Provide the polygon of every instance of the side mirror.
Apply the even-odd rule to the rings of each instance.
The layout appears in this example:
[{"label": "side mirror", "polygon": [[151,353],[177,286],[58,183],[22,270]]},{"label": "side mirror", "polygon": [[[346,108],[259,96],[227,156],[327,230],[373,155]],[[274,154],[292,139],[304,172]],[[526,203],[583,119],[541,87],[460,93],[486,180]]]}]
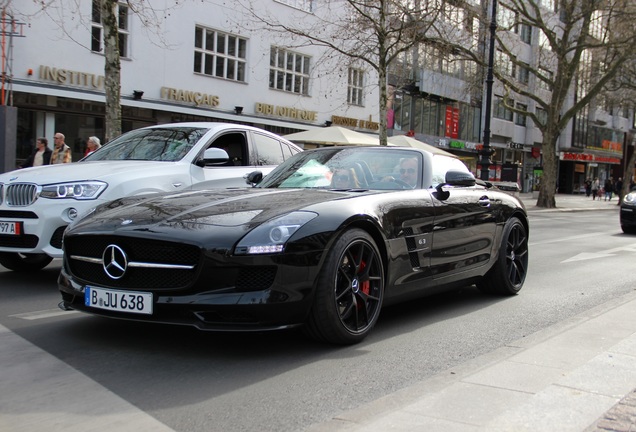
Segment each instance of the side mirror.
[{"label": "side mirror", "polygon": [[228,153],[224,150],[219,148],[214,147],[210,147],[204,151],[203,157],[197,161],[197,165],[202,167],[204,166],[218,164],[226,163],[229,161],[229,157]]},{"label": "side mirror", "polygon": [[436,190],[436,198],[442,201],[448,199],[450,195],[450,191],[444,191],[442,187],[448,185],[453,186],[457,186],[470,187],[476,185],[476,180],[473,174],[468,172],[456,170],[448,170],[445,176],[445,182],[437,185]]},{"label": "side mirror", "polygon": [[248,173],[245,178],[245,180],[248,185],[254,186],[261,182],[263,178],[263,175],[261,171],[255,171]]},{"label": "side mirror", "polygon": [[446,174],[445,179],[445,183],[449,185],[456,186],[464,186],[468,187],[476,185],[476,180],[473,174],[468,172],[452,170],[449,170]]}]

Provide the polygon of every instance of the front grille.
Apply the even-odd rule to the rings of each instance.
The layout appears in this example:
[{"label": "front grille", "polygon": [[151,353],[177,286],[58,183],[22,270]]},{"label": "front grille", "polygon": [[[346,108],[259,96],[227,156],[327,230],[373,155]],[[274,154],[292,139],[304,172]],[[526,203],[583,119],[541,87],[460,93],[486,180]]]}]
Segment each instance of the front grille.
[{"label": "front grille", "polygon": [[[179,243],[156,240],[110,236],[86,236],[75,236],[64,239],[64,248],[69,264],[69,269],[73,275],[89,284],[93,284],[106,287],[138,289],[181,289],[190,286],[195,280],[201,250],[195,246]],[[191,269],[185,269],[146,267],[129,267],[121,279],[112,279],[106,274],[101,260],[105,249],[112,244],[119,246],[126,254],[129,262],[139,262],[143,263],[196,266]],[[98,259],[98,262],[87,262],[69,257],[76,256]]]},{"label": "front grille", "polygon": [[30,205],[36,201],[39,192],[37,185],[29,183],[14,183],[6,186],[5,200],[7,205],[11,207],[22,207]]},{"label": "front grille", "polygon": [[34,212],[28,211],[4,210],[0,210],[0,217],[6,218],[25,219],[38,219],[38,216]]},{"label": "front grille", "polygon": [[276,267],[272,266],[260,266],[256,267],[249,267],[241,268],[236,279],[236,290],[243,292],[254,291],[261,291],[270,288],[276,275]]}]

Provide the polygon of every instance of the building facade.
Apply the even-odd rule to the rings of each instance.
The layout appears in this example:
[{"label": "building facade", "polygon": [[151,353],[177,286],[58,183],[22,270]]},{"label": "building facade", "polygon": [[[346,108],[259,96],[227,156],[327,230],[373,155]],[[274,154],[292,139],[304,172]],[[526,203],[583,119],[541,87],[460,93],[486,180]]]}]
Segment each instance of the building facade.
[{"label": "building facade", "polygon": [[[407,133],[430,144],[445,148],[459,155],[478,177],[480,172],[478,151],[482,148],[484,116],[483,103],[485,95],[479,86],[483,83],[484,71],[476,70],[473,64],[452,52],[445,52],[435,47],[421,47],[417,53],[408,54],[402,64],[414,67],[413,80],[406,87],[395,78],[395,95],[392,101],[392,134]],[[559,161],[558,193],[583,193],[586,179],[632,177],[634,169],[623,166],[635,127],[633,107],[613,106],[603,102],[604,97],[598,97],[591,105],[580,112],[560,134],[556,150]],[[494,151],[489,178],[495,181],[516,181],[525,192],[538,190],[542,173],[542,135],[530,117],[509,109],[511,105],[523,111],[536,113],[539,118],[546,114],[532,98],[509,93],[499,80],[495,80],[492,92],[490,145]],[[496,46],[494,66],[501,73],[509,77],[519,88],[549,101],[550,89],[529,70],[538,70],[550,77],[554,71],[543,69],[542,59],[551,56],[545,52],[547,45],[540,30],[522,22],[513,12],[500,3],[497,9],[497,24],[500,35],[518,62],[514,64],[501,47]],[[444,3],[438,19],[448,26],[462,30],[466,42],[486,59],[488,34],[479,18],[490,14],[492,3],[488,0],[479,1],[467,0],[463,2]],[[553,0],[533,0],[556,27],[559,23],[559,4]],[[570,91],[568,104],[572,103],[585,89],[580,83]],[[592,71],[593,60],[585,57],[582,61],[582,70]],[[596,20],[595,25],[603,25],[602,20]]]},{"label": "building facade", "polygon": [[[121,61],[122,131],[159,123],[199,120],[236,122],[261,127],[281,135],[333,124],[372,134],[379,129],[379,97],[376,71],[317,45],[298,43],[298,39],[249,26],[244,7],[258,8],[253,14],[288,22],[309,21],[322,14],[320,1],[302,0],[237,1],[232,7],[223,2],[176,2],[155,0],[133,12],[123,1],[118,8]],[[63,133],[76,161],[83,156],[88,136],[104,137],[104,79],[103,30],[98,1],[56,0],[44,9],[38,2],[12,2],[7,9],[12,19],[24,25],[20,36],[9,39],[10,82],[3,84],[4,103],[18,107],[16,165],[29,155],[37,137]],[[435,47],[421,46],[408,53],[408,58],[390,66],[388,119],[389,135],[405,134],[457,154],[479,178],[478,151],[483,147],[484,99],[483,71],[452,52],[443,52]],[[631,176],[631,170],[623,174],[627,139],[635,129],[633,109],[609,107],[597,102],[579,114],[561,134],[558,143],[560,193],[579,193],[586,179]],[[541,114],[533,99],[521,97],[505,101],[505,88],[496,81],[492,93],[490,146],[495,150],[490,169],[490,180],[518,182],[524,192],[537,189],[542,172],[541,134],[530,118],[508,109],[506,103]],[[496,17],[500,26],[508,25],[507,36],[518,58],[529,67],[511,65],[500,49],[495,56],[495,66],[508,71],[520,85],[532,93],[549,95],[549,91],[528,70],[538,67],[542,32],[525,24],[507,25],[515,19],[501,6]],[[490,10],[489,0],[467,0],[463,2],[443,2],[439,20],[447,27],[467,35],[468,42],[485,57],[487,36],[479,18]],[[555,8],[554,0],[542,0],[545,8]]]},{"label": "building facade", "polygon": [[[325,60],[324,48],[308,46],[290,49],[291,44],[270,34],[246,29],[239,8],[224,7],[208,2],[177,2],[152,0],[152,16],[132,11],[126,3],[120,3],[118,11],[121,78],[122,130],[126,131],[147,125],[183,121],[223,121],[254,125],[282,135],[328,124],[345,124],[356,131],[378,134],[377,74],[350,66],[335,55]],[[29,155],[37,137],[48,137],[50,144],[56,131],[64,134],[76,161],[83,156],[88,136],[104,137],[104,62],[101,19],[98,1],[58,0],[45,9],[37,2],[12,2],[4,15],[23,25],[22,36],[10,38],[12,57],[10,61],[11,80],[2,86],[7,95],[5,103],[18,108],[16,164]],[[265,12],[292,19],[300,13],[311,17],[311,2],[267,0],[253,3]]]}]

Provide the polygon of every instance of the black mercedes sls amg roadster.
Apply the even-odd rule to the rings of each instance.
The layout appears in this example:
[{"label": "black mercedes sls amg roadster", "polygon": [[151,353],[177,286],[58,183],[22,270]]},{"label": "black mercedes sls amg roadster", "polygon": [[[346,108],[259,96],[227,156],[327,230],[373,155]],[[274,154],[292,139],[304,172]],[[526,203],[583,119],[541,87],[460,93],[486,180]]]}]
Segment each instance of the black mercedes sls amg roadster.
[{"label": "black mercedes sls amg roadster", "polygon": [[297,153],[265,177],[254,171],[246,179],[253,187],[192,191],[146,197],[123,198],[98,206],[67,228],[63,241],[64,264],[58,281],[62,296],[60,307],[116,318],[188,325],[204,330],[239,331],[282,329],[301,325],[313,338],[337,344],[352,344],[364,339],[375,325],[383,306],[424,295],[474,284],[483,292],[514,296],[522,287],[528,270],[528,218],[523,204],[516,198],[484,181],[478,181],[458,158],[411,148],[373,146],[323,148]]}]

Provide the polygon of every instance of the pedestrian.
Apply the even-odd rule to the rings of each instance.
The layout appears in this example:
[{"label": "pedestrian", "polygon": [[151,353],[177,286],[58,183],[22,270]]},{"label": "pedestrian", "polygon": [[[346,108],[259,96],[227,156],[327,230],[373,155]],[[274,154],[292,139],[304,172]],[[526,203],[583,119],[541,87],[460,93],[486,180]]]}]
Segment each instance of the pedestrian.
[{"label": "pedestrian", "polygon": [[598,194],[599,189],[600,187],[600,183],[598,177],[595,177],[594,181],[592,183],[592,196],[593,200],[595,200]]},{"label": "pedestrian", "polygon": [[86,145],[86,151],[84,156],[87,156],[100,148],[101,148],[101,144],[99,138],[95,136],[92,136],[88,138]]},{"label": "pedestrian", "polygon": [[27,160],[20,166],[23,168],[46,165],[49,165],[51,160],[52,150],[48,146],[48,141],[46,137],[41,137],[36,140],[36,147],[32,153]]},{"label": "pedestrian", "polygon": [[72,162],[72,155],[71,150],[69,146],[65,144],[65,136],[59,132],[54,135],[54,149],[52,153],[51,160],[51,164],[55,164],[68,163]]},{"label": "pedestrian", "polygon": [[620,205],[622,201],[622,192],[623,184],[622,177],[619,177],[615,184],[614,189],[615,193],[617,194],[618,200],[618,205]]},{"label": "pedestrian", "polygon": [[610,177],[605,180],[604,185],[604,200],[607,201],[611,201],[613,191],[614,187],[613,181],[613,177]]},{"label": "pedestrian", "polygon": [[589,177],[585,182],[585,187],[586,197],[590,197],[590,196],[592,193],[592,181]]}]

